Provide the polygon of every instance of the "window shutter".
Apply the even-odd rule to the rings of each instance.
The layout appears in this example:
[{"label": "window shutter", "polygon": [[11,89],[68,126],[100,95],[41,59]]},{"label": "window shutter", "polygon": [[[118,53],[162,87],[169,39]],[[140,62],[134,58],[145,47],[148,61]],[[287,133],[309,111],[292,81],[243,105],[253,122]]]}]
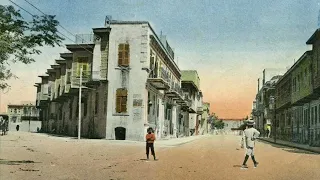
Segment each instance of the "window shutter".
[{"label": "window shutter", "polygon": [[123,60],[122,51],[119,50],[118,55],[118,65],[122,65]]},{"label": "window shutter", "polygon": [[119,44],[118,49],[118,65],[123,65],[123,61],[124,57],[123,55],[124,49],[124,44]]},{"label": "window shutter", "polygon": [[122,97],[121,100],[121,112],[127,112],[127,97]]},{"label": "window shutter", "polygon": [[116,92],[116,96],[121,96],[122,92],[122,89],[117,89]]},{"label": "window shutter", "polygon": [[130,58],[129,55],[130,57],[130,51],[129,44],[125,44],[125,46],[124,53],[125,51],[124,56],[124,62],[125,60],[124,65],[129,66],[129,62]]},{"label": "window shutter", "polygon": [[122,89],[122,96],[127,96],[127,89]]},{"label": "window shutter", "polygon": [[116,112],[119,113],[121,112],[121,98],[122,97],[118,96],[116,98]]},{"label": "window shutter", "polygon": [[86,77],[87,75],[88,77],[88,64],[87,63],[83,63],[82,66],[83,71],[82,75]]},{"label": "window shutter", "polygon": [[117,113],[121,112],[121,98],[122,90],[121,89],[117,89],[116,92],[116,111]]}]

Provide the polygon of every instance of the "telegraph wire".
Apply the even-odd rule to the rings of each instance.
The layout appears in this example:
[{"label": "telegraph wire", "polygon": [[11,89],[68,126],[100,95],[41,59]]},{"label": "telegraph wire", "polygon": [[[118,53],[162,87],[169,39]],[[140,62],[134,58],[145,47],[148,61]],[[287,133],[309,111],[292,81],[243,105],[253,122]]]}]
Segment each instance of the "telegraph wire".
[{"label": "telegraph wire", "polygon": [[[81,45],[77,43],[75,43],[77,42],[68,37],[64,34],[58,30],[57,32],[60,33],[60,34],[73,42],[78,45],[85,50],[92,54],[93,54],[93,53]],[[11,0],[9,0],[9,1],[18,7],[23,10],[27,13],[33,17],[35,17],[35,15],[34,15],[19,5],[15,3]],[[37,8],[37,9],[45,15],[48,15],[46,14],[45,14],[40,10]]]},{"label": "telegraph wire", "polygon": [[[79,37],[83,42],[88,43],[87,41],[80,36],[78,36],[74,34],[66,28],[59,23],[58,26],[59,26],[71,35],[75,37],[75,38]],[[61,35],[75,43],[75,44],[80,46],[82,48],[88,52],[93,55],[94,54],[83,46],[79,44],[74,40],[70,39],[69,37],[62,33],[58,31]],[[34,8],[44,15],[48,15],[45,13],[33,4],[27,0],[23,0],[26,2]],[[110,63],[114,65],[114,64],[115,63],[110,61]]]}]

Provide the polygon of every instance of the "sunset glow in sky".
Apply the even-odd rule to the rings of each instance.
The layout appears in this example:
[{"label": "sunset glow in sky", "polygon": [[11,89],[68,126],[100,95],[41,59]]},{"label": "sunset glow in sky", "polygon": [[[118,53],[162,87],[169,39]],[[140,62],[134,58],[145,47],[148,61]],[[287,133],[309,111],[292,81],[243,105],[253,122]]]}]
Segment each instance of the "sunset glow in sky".
[{"label": "sunset glow in sky", "polygon": [[[211,112],[215,112],[221,118],[243,118],[250,113],[255,95],[257,91],[257,79],[262,76],[263,68],[285,68],[291,66],[305,51],[311,49],[305,43],[316,29],[319,9],[319,0],[302,1],[298,0],[285,0],[281,1],[261,0],[256,1],[240,0],[236,2],[232,0],[206,0],[202,1],[196,0],[185,1],[181,0],[174,1],[170,0],[143,0],[129,1],[121,0],[117,1],[101,0],[88,1],[84,0],[56,0],[52,1],[28,0],[47,14],[57,15],[56,17],[64,27],[75,34],[86,34],[91,33],[93,27],[103,27],[105,15],[111,15],[114,20],[140,20],[149,21],[158,34],[162,31],[167,37],[170,44],[174,49],[180,69],[196,69],[200,77],[200,85],[204,95],[204,100],[211,103]],[[20,78],[16,80],[10,80],[11,90],[5,94],[1,93],[1,112],[5,111],[7,103],[17,103],[36,99],[36,90],[33,84],[41,81],[37,76],[45,73],[55,59],[59,59],[59,53],[68,51],[62,47],[52,48],[44,47],[42,55],[35,57],[36,63],[29,65],[16,64],[12,66],[12,70]],[[40,13],[22,0],[15,0],[15,2],[34,14]],[[59,30],[70,38],[75,39],[64,30]],[[0,4],[11,4],[6,0],[2,0]],[[28,14],[22,13],[28,19],[32,18]],[[65,41],[67,45],[71,41]]]}]

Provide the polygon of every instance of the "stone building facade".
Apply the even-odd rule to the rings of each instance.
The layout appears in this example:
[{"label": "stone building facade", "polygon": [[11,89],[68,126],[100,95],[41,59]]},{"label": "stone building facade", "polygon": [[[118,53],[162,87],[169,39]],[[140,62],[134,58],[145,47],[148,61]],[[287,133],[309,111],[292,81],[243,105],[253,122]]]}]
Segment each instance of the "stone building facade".
[{"label": "stone building facade", "polygon": [[[197,96],[193,96],[194,101],[190,101],[188,92],[183,93],[181,86],[181,72],[174,60],[174,53],[165,36],[158,36],[147,21],[117,21],[111,20],[102,28],[94,28],[92,35],[78,35],[77,39],[82,41],[75,44],[65,45],[70,53],[61,53],[59,59],[47,70],[46,75],[40,76],[41,80],[37,87],[37,106],[40,110],[40,116],[43,121],[42,129],[46,132],[76,136],[78,128],[79,110],[81,108],[81,136],[92,138],[143,140],[148,127],[153,127],[158,139],[189,135],[189,107],[197,114],[197,106],[202,107],[202,94],[197,85]],[[80,68],[83,68],[82,77],[81,106],[79,107]],[[186,123],[179,124],[188,117]],[[194,125],[198,122],[194,118]]]}]

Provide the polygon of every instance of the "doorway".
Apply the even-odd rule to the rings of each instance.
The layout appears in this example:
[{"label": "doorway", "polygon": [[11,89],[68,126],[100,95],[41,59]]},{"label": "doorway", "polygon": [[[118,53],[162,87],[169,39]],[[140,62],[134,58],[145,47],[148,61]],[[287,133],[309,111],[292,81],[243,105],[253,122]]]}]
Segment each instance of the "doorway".
[{"label": "doorway", "polygon": [[115,130],[115,134],[116,140],[125,140],[126,134],[126,128],[122,127],[116,127]]}]

